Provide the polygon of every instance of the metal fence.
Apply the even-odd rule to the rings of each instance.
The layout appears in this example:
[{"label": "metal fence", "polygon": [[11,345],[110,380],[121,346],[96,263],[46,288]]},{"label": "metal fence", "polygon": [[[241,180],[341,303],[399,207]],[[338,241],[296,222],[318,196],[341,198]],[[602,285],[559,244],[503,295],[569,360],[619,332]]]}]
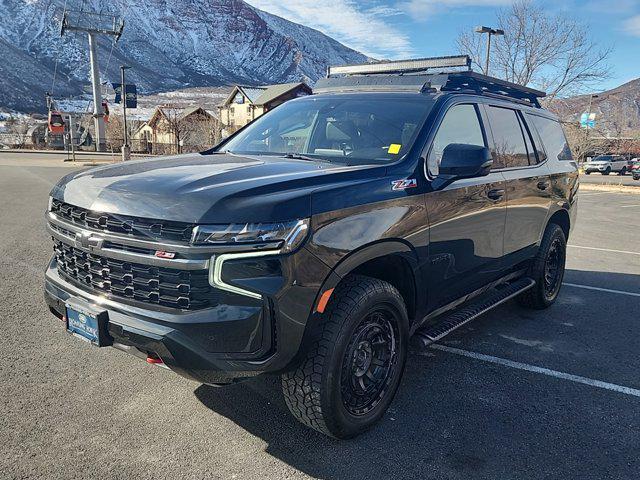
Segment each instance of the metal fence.
[{"label": "metal fence", "polygon": [[[185,142],[175,143],[167,143],[153,142],[142,139],[129,140],[132,153],[146,154],[151,155],[170,155],[182,153],[199,152],[209,148],[214,144]],[[51,139],[47,141],[35,141],[27,135],[8,133],[0,133],[0,149],[50,150],[71,151],[71,146],[67,138],[62,137]],[[116,153],[120,152],[123,144],[123,138],[107,138],[106,143],[106,151]],[[75,151],[95,151],[95,145],[88,146],[75,146]]]}]

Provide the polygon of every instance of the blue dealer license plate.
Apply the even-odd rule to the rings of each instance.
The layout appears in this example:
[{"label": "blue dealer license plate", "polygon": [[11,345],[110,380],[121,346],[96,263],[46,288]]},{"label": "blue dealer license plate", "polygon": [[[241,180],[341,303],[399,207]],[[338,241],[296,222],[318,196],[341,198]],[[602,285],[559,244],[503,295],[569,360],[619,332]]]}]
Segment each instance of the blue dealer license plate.
[{"label": "blue dealer license plate", "polygon": [[89,342],[100,347],[101,343],[101,337],[100,326],[97,315],[82,311],[79,311],[67,305],[66,310],[67,328],[68,332],[81,339]]}]

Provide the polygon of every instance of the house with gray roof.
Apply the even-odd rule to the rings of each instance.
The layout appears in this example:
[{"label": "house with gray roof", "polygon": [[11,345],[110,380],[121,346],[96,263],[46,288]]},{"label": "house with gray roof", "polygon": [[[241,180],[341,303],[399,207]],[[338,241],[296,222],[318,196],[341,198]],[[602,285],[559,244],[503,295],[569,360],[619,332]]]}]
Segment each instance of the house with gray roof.
[{"label": "house with gray roof", "polygon": [[267,111],[293,98],[311,94],[311,88],[303,82],[258,86],[235,85],[229,95],[219,107],[219,118],[227,133],[231,133],[252,121]]}]

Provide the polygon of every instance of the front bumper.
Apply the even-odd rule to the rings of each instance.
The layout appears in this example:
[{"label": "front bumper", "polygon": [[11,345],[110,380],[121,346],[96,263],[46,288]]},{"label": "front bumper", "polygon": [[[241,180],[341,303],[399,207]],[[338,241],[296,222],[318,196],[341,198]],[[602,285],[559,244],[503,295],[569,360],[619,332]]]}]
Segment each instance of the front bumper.
[{"label": "front bumper", "polygon": [[306,326],[321,282],[329,272],[327,267],[303,247],[297,252],[282,259],[286,280],[280,289],[258,298],[250,298],[229,292],[225,293],[215,307],[191,311],[145,305],[138,302],[127,302],[85,289],[69,282],[58,274],[55,259],[48,266],[45,276],[44,297],[50,309],[60,318],[64,315],[66,303],[70,301],[83,303],[106,312],[108,316],[107,329],[113,346],[139,356],[157,355],[168,368],[183,376],[208,384],[222,384],[268,372],[279,372],[287,369],[299,352]]}]

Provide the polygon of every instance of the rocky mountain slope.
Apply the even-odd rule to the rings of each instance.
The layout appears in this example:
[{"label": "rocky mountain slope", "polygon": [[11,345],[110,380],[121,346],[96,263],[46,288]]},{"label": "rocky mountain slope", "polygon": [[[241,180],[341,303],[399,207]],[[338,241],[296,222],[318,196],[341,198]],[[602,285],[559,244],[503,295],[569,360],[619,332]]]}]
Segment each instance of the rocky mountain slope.
[{"label": "rocky mountain slope", "polygon": [[[93,0],[66,0],[69,10],[99,11],[122,15],[125,20],[124,34],[115,46],[110,37],[100,36],[98,53],[103,81],[116,81],[119,77],[119,64],[131,65],[130,77],[145,92],[169,91],[187,87],[221,85],[231,83],[259,84],[305,80],[312,82],[324,74],[327,65],[367,61],[366,57],[316,30],[288,21],[255,8],[240,0],[148,0],[144,2]],[[0,65],[0,106],[23,111],[42,111],[44,107],[44,93],[53,87],[53,94],[62,97],[80,94],[83,86],[89,83],[88,47],[86,33],[68,32],[60,38],[59,24],[65,4],[64,0],[1,0],[0,5],[0,49],[3,53]]]},{"label": "rocky mountain slope", "polygon": [[[596,130],[604,135],[617,137],[626,136],[637,136],[640,132],[640,78],[626,83],[616,88],[599,93],[597,97],[591,99],[591,111],[596,113]],[[578,122],[582,113],[588,111],[590,95],[582,95],[567,99],[557,100],[552,108],[560,117],[567,121]]]}]

